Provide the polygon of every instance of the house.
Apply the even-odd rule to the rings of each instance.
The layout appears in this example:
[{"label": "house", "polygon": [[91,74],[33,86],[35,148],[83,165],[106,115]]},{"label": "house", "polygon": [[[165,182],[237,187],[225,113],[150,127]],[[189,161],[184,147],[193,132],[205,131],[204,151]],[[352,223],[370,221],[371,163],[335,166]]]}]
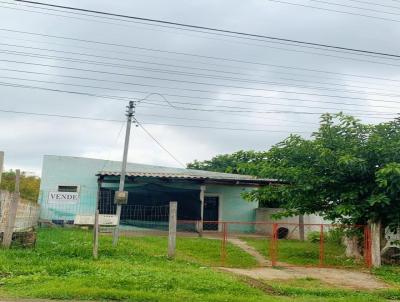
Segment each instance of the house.
[{"label": "house", "polygon": [[[174,168],[140,164],[128,163],[125,181],[125,191],[128,191],[128,204],[122,206],[121,219],[121,224],[138,226],[140,221],[168,221],[168,205],[170,201],[178,201],[178,220],[185,221],[224,221],[255,222],[255,210],[258,206],[258,202],[249,202],[243,199],[242,193],[275,183],[273,179],[258,179],[252,176],[213,172],[179,168]],[[114,161],[77,157],[45,155],[43,159],[42,177],[40,189],[41,219],[61,223],[74,223],[78,216],[87,215],[93,215],[97,207],[101,214],[115,214],[114,194],[118,189],[120,178],[121,163]],[[216,230],[220,228],[219,224],[205,223],[203,228],[211,230]]]}]

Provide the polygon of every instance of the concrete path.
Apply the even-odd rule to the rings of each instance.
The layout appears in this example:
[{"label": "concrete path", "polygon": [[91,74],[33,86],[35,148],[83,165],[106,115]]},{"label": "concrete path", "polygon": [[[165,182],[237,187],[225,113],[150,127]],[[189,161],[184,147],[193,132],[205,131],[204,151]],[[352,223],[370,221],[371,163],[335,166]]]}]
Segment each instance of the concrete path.
[{"label": "concrete path", "polygon": [[229,242],[240,248],[255,258],[260,266],[270,266],[271,264],[272,263],[268,260],[260,253],[253,247],[249,245],[244,241],[238,238],[229,238],[228,241]]},{"label": "concrete path", "polygon": [[282,269],[270,268],[240,269],[232,268],[219,268],[223,271],[225,271],[259,280],[269,281],[272,280],[285,280],[311,278],[321,280],[321,281],[334,286],[343,288],[352,289],[373,290],[390,288],[390,286],[378,279],[370,273],[338,269],[320,268],[302,268],[286,268]]}]

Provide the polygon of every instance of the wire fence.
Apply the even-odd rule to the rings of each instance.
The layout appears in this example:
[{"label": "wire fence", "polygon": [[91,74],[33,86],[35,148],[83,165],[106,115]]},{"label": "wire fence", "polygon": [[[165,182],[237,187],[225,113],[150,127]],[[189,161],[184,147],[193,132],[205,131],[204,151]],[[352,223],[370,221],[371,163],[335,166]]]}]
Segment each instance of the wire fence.
[{"label": "wire fence", "polygon": [[[261,266],[270,266],[289,267],[293,266],[332,267],[371,267],[371,231],[367,226],[323,224],[305,224],[277,222],[202,221],[198,220],[176,220],[176,251],[195,247],[212,255],[214,262],[221,266],[233,266],[239,261],[251,258],[257,262],[252,265]],[[79,192],[79,199],[74,199],[73,195],[58,196],[62,200],[57,202],[57,196],[51,196],[52,192],[41,192],[38,205],[20,201],[18,207],[13,232],[13,241],[20,242],[36,241],[36,234],[34,230],[38,221],[43,225],[60,226],[72,225],[93,228],[96,208],[99,212],[99,223],[104,237],[117,226],[116,207],[114,203],[114,191],[108,190],[98,192]],[[122,206],[119,228],[121,236],[132,237],[150,236],[159,237],[165,237],[169,235],[169,220],[170,210],[169,205],[150,200],[145,204],[137,204],[133,202]],[[13,195],[3,191],[0,195],[0,231],[4,233],[8,222],[7,217]],[[66,196],[70,199],[65,201]]]}]

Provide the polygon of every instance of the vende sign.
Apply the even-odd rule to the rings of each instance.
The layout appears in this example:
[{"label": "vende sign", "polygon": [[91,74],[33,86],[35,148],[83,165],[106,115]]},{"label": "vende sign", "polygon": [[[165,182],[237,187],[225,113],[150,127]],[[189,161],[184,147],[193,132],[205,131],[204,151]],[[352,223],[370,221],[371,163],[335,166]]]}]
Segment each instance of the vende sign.
[{"label": "vende sign", "polygon": [[80,200],[79,193],[75,192],[50,192],[48,198],[48,203],[55,203],[70,204],[74,204],[79,202]]}]

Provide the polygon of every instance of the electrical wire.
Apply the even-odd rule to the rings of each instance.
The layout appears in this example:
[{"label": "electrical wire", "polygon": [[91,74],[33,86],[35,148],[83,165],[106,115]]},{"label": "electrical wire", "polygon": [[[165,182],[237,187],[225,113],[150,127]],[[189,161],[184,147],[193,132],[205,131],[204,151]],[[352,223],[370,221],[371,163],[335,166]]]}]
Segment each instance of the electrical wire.
[{"label": "electrical wire", "polygon": [[173,159],[179,164],[183,167],[186,168],[186,165],[184,164],[165,147],[149,130],[145,128],[141,122],[139,122],[135,117],[134,119],[137,124],[152,140],[162,149]]},{"label": "electrical wire", "polygon": [[[113,83],[136,86],[136,83],[125,82],[87,77],[66,75],[49,73],[29,71],[5,68],[0,68],[0,70],[5,71],[38,75],[52,76],[59,77],[83,80],[96,81],[100,82]],[[173,97],[194,99],[205,100],[210,100],[220,102],[246,103],[250,104],[273,105],[290,106],[292,107],[294,105],[288,104],[289,105],[275,103],[244,100],[238,100],[226,99],[188,95],[175,94],[171,94],[163,93],[164,96]],[[298,98],[287,98],[272,96],[262,96],[263,99],[277,99],[300,102],[304,102],[334,104],[349,106],[362,107],[366,106],[363,104],[349,103],[328,101],[318,100],[302,99]],[[129,92],[132,93],[149,94],[149,91],[144,91],[120,89],[112,88],[113,91]],[[399,107],[376,105],[369,104],[368,107],[375,108],[395,109],[399,109]],[[109,89],[106,87],[102,87],[90,86],[98,89]],[[248,95],[248,97],[256,97],[253,95]],[[296,106],[304,107],[304,106],[296,104]],[[158,89],[163,87],[157,86]],[[213,93],[217,93],[215,90]],[[336,107],[331,109],[337,109]]]},{"label": "electrical wire", "polygon": [[[181,83],[202,85],[207,86],[239,89],[244,90],[258,91],[269,92],[274,92],[290,94],[301,95],[316,96],[334,98],[344,99],[371,101],[387,103],[400,103],[399,101],[381,99],[363,98],[351,96],[346,96],[325,94],[301,92],[274,89],[243,87],[245,86],[221,85],[211,83],[192,81],[165,79],[165,81]],[[123,74],[111,72],[93,70],[89,69],[83,69],[70,67],[60,66],[56,67],[71,70],[77,70],[96,73],[114,75],[120,75],[130,77],[137,77],[155,80],[159,80],[164,78],[139,76],[127,74]],[[157,88],[191,91],[210,93],[215,93],[215,91],[209,90],[185,88],[165,86],[155,85],[151,84],[133,83],[128,84],[130,85]],[[60,84],[92,88],[105,89],[109,89],[107,88],[85,85],[72,84],[56,82],[51,82],[55,84]],[[22,64],[51,67],[53,65],[24,62]],[[244,96],[251,96],[253,95],[226,92],[225,94],[229,95]],[[3,78],[9,78],[23,80],[38,81],[40,80],[33,80],[28,79],[11,77],[7,77],[1,76]],[[0,61],[11,62],[15,62],[17,61],[4,60],[0,60]],[[128,90],[123,90],[127,92],[133,92]],[[81,77],[82,79],[85,77]]]},{"label": "electrical wire", "polygon": [[219,33],[232,34],[243,37],[252,37],[265,39],[270,40],[274,40],[299,44],[304,45],[308,45],[322,47],[332,49],[336,49],[349,51],[357,53],[364,53],[390,57],[400,58],[400,55],[366,50],[338,46],[326,44],[303,41],[278,37],[269,36],[258,34],[223,29],[211,27],[188,24],[163,20],[139,17],[120,14],[116,14],[102,11],[85,9],[68,6],[57,5],[53,4],[45,3],[37,1],[21,0],[14,0],[17,2],[21,2],[50,7],[60,8],[62,9],[97,14],[137,20],[166,25],[170,25],[182,27],[188,29],[195,29],[206,30],[212,32]]},{"label": "electrical wire", "polygon": [[288,69],[296,70],[300,70],[308,72],[312,72],[330,74],[353,77],[387,81],[400,82],[400,80],[370,76],[344,73],[333,72],[328,70],[322,70],[309,68],[305,68],[273,64],[243,60],[231,58],[211,56],[182,52],[172,51],[150,48],[136,46],[123,44],[105,42],[83,39],[79,39],[71,37],[60,36],[16,30],[4,28],[0,28],[0,31],[12,32],[13,33],[24,34],[43,37],[60,39],[93,44],[99,45],[110,46],[115,46],[123,48],[134,49],[144,51],[161,53],[165,53],[171,55],[178,55],[198,58],[210,60],[224,61],[236,63],[253,65],[258,66],[264,66]]},{"label": "electrical wire", "polygon": [[[71,54],[74,55],[85,56],[104,59],[145,64],[176,68],[185,68],[193,70],[193,69],[198,70],[210,72],[223,73],[245,76],[249,75],[245,73],[225,71],[212,69],[202,68],[191,66],[185,66],[179,65],[167,64],[151,61],[136,60],[114,57],[103,56],[92,54],[86,53],[65,51],[45,48],[31,47],[24,45],[20,45],[4,43],[0,43],[0,45],[22,48],[32,49],[51,52]],[[359,86],[344,84],[326,82],[322,82],[305,80],[289,78],[277,77],[280,79],[298,82],[313,83],[336,86],[351,87],[357,88],[368,89],[382,90],[387,91],[387,88],[382,88]],[[198,74],[183,72],[184,71],[166,70],[169,72],[181,75],[198,76],[202,76],[207,77],[211,75],[207,74]],[[135,69],[147,70],[150,71],[165,72],[165,70],[150,68],[139,66],[135,66]],[[247,82],[264,83],[261,81],[255,81],[252,79],[239,79]],[[235,78],[223,77],[219,77],[222,79],[233,79]],[[283,73],[295,76],[299,74],[287,73]],[[127,68],[127,65],[122,65],[123,68]],[[34,53],[28,53],[31,54],[36,54]],[[118,67],[122,66],[120,65]]]},{"label": "electrical wire", "polygon": [[[69,83],[50,81],[41,80],[35,79],[29,79],[16,77],[0,76],[0,78],[10,79],[15,80],[29,81],[33,82],[51,84],[64,85],[78,87],[97,89],[108,90],[115,92],[117,91],[122,92],[137,92],[137,91],[117,89],[113,88],[106,87],[102,87],[90,85],[75,84]],[[344,110],[337,108],[330,108],[313,106],[301,105],[297,105],[294,107],[305,108],[319,109],[330,110]],[[200,106],[212,106],[207,104],[201,103],[202,104],[197,103],[183,102],[174,101],[168,105],[174,107],[173,103],[184,104],[188,104]],[[293,105],[287,104],[282,104],[263,102],[258,102],[255,104],[262,104],[280,106],[287,106],[293,109]],[[376,111],[361,110],[353,109],[347,109],[356,112],[364,112],[369,113],[373,112],[373,113],[377,114]],[[245,108],[243,107],[236,107],[228,106],[212,105],[213,107],[232,108]],[[149,96],[157,94],[163,98],[165,102],[170,103],[164,96],[158,93],[150,93]],[[238,103],[249,103],[251,102],[239,101],[231,101]],[[399,108],[393,107],[389,107],[389,109],[397,109]],[[396,102],[396,103],[400,104],[400,101]]]},{"label": "electrical wire", "polygon": [[315,6],[291,2],[279,0],[266,0],[266,1],[284,4],[301,7],[309,8],[326,11],[344,14],[369,18],[385,21],[389,21],[398,23],[400,20],[382,17],[375,16],[362,14],[353,12],[343,11],[338,10],[334,9],[326,8]]},{"label": "electrical wire", "polygon": [[[186,76],[216,79],[241,82],[245,83],[264,84],[278,85],[282,86],[295,87],[320,90],[337,91],[343,91],[347,93],[365,93],[362,91],[340,90],[336,88],[332,88],[320,86],[306,86],[297,84],[281,82],[262,81],[253,79],[247,79],[224,76],[189,72],[166,69],[159,69],[134,65],[118,64],[106,62],[102,62],[76,58],[44,55],[30,52],[19,52],[0,49],[0,53],[3,53],[28,57],[49,58],[71,62],[78,62],[87,64],[116,67],[135,70],[142,70],[152,72],[162,73]],[[350,85],[311,81],[295,79],[280,78],[281,79],[298,82],[323,84],[324,85],[333,85],[347,87],[352,87],[364,89],[368,89],[383,90],[387,92],[392,92],[385,89],[374,88],[362,86],[354,86]],[[371,94],[385,96],[396,96],[396,95],[385,93],[381,93],[370,90],[369,93]],[[142,63],[149,63],[159,65],[164,65],[151,62],[142,61],[136,60],[125,60]],[[169,67],[182,67],[168,64],[163,64]],[[89,54],[76,53],[79,55],[92,56]],[[111,59],[107,57],[93,55],[93,57],[101,57]],[[248,75],[241,73],[235,73],[241,75]],[[10,45],[5,43],[0,43],[1,46],[3,44]],[[63,50],[59,52],[65,53]]]}]

